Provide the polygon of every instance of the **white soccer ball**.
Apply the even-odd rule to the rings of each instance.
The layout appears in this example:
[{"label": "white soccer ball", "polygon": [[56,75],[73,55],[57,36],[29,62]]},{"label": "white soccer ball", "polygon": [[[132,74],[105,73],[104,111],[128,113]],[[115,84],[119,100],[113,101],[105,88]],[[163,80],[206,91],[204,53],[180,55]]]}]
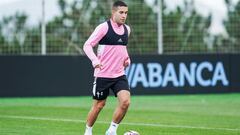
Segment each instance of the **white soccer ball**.
[{"label": "white soccer ball", "polygon": [[125,133],[123,134],[126,135],[141,135],[136,131],[131,130]]}]

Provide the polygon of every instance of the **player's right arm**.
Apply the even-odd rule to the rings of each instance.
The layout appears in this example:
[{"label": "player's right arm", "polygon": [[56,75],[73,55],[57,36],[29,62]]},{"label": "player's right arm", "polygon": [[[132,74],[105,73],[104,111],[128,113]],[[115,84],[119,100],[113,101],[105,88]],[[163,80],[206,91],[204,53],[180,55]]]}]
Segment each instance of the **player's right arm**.
[{"label": "player's right arm", "polygon": [[90,59],[94,68],[101,68],[101,64],[100,61],[96,55],[93,50],[93,46],[94,48],[99,42],[106,34],[108,29],[108,27],[106,23],[107,22],[103,23],[97,26],[93,33],[91,35],[85,43],[83,47],[83,49],[88,58]]}]

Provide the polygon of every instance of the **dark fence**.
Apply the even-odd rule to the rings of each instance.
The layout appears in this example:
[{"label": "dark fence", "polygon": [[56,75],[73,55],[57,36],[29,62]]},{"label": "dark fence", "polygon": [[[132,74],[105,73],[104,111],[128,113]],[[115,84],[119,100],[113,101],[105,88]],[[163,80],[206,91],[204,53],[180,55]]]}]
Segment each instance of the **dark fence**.
[{"label": "dark fence", "polygon": [[[129,80],[129,81],[133,95],[158,94],[187,94],[210,93],[223,93],[240,92],[240,61],[239,63],[240,55],[227,54],[219,55],[212,55],[164,55],[160,56],[154,55],[141,55],[131,56],[132,62],[132,66],[126,69],[126,74]],[[0,97],[19,97],[42,96],[76,96],[91,95],[93,78],[93,69],[89,60],[84,56],[0,56]]]}]

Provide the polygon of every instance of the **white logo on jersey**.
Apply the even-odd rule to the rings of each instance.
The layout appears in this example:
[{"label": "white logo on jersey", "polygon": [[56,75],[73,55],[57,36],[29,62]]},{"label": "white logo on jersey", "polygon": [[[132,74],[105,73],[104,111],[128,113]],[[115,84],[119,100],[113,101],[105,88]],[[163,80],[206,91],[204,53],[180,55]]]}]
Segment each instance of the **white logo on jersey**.
[{"label": "white logo on jersey", "polygon": [[121,38],[117,41],[119,42],[123,42]]}]

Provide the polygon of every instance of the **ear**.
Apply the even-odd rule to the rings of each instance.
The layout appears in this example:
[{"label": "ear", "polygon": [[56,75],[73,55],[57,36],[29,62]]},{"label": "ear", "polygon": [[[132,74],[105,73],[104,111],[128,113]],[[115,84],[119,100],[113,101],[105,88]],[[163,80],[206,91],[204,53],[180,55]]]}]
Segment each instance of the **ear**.
[{"label": "ear", "polygon": [[116,6],[115,8],[114,6],[112,9],[112,14],[116,12],[117,10]]},{"label": "ear", "polygon": [[112,13],[111,17],[112,15],[112,18],[117,11],[115,8],[113,8],[111,13]]}]

